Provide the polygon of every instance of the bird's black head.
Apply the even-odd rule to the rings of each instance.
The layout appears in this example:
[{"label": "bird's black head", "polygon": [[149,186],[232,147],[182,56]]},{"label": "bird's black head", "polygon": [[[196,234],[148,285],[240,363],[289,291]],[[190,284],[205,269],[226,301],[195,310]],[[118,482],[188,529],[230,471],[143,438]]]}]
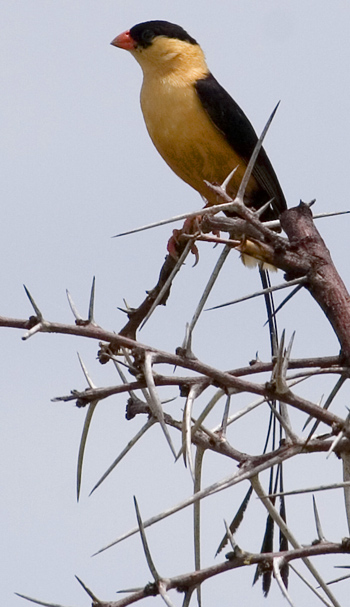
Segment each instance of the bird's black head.
[{"label": "bird's black head", "polygon": [[132,38],[137,44],[139,47],[146,48],[150,46],[154,38],[161,36],[172,38],[187,42],[194,45],[198,44],[195,39],[190,36],[183,28],[175,24],[166,21],[157,20],[140,23],[134,26],[130,29],[130,34]]}]

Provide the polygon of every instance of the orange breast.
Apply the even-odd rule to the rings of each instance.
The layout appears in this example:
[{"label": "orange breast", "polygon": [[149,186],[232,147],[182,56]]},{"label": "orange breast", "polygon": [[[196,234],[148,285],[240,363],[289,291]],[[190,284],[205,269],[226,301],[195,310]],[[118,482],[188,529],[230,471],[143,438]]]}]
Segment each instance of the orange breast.
[{"label": "orange breast", "polygon": [[[159,153],[177,175],[206,198],[209,204],[217,204],[216,195],[205,185],[204,180],[220,185],[234,168],[238,167],[228,186],[228,192],[233,198],[236,194],[246,167],[244,161],[235,153],[222,134],[214,125],[203,108],[192,85],[176,86],[161,81],[155,82],[144,82],[141,93],[141,105],[146,125],[151,138]],[[251,178],[246,193],[247,201],[258,187],[255,179]]]}]

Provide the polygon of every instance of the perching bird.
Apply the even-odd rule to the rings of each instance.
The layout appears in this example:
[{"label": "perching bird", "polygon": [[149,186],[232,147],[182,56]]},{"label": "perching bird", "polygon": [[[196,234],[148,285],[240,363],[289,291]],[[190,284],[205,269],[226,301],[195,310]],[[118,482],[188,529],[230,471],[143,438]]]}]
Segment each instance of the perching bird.
[{"label": "perching bird", "polygon": [[[165,21],[150,21],[137,25],[117,36],[110,44],[129,51],[139,63],[143,71],[143,82],[141,92],[141,107],[148,132],[157,150],[176,174],[201,194],[210,206],[219,202],[217,196],[203,181],[221,185],[234,168],[238,166],[227,187],[227,192],[233,199],[237,192],[247,165],[257,141],[257,136],[250,122],[238,105],[217,81],[209,70],[201,47],[182,27]],[[275,219],[286,207],[286,201],[274,170],[265,152],[261,148],[245,193],[245,203],[257,209],[273,198],[272,205],[263,213],[262,220]]]}]

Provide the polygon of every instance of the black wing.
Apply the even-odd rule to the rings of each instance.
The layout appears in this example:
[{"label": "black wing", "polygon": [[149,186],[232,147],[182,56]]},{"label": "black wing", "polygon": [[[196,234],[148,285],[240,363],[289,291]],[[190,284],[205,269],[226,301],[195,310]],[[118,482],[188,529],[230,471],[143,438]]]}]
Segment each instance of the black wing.
[{"label": "black wing", "polygon": [[[218,82],[210,73],[206,78],[198,80],[195,84],[195,88],[202,105],[215,125],[222,133],[231,147],[247,164],[252,154],[258,138],[252,125],[247,117],[238,105],[222,86]],[[274,170],[264,149],[262,147],[252,173],[262,190],[266,191],[267,199],[274,198],[273,206],[277,209],[279,213],[286,209],[286,201]]]}]

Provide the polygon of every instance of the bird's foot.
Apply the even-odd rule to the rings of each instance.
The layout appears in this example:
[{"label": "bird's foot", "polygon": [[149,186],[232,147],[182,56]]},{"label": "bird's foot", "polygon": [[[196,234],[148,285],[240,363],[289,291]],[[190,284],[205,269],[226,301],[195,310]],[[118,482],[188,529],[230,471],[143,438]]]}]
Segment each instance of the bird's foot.
[{"label": "bird's foot", "polygon": [[200,225],[200,217],[192,217],[185,220],[183,227],[180,229],[174,229],[172,236],[169,240],[167,245],[167,249],[170,256],[177,260],[179,258],[187,243],[189,238],[193,238],[193,243],[191,248],[191,252],[195,257],[195,266],[199,260],[199,252],[195,242],[196,237],[201,234]]}]

